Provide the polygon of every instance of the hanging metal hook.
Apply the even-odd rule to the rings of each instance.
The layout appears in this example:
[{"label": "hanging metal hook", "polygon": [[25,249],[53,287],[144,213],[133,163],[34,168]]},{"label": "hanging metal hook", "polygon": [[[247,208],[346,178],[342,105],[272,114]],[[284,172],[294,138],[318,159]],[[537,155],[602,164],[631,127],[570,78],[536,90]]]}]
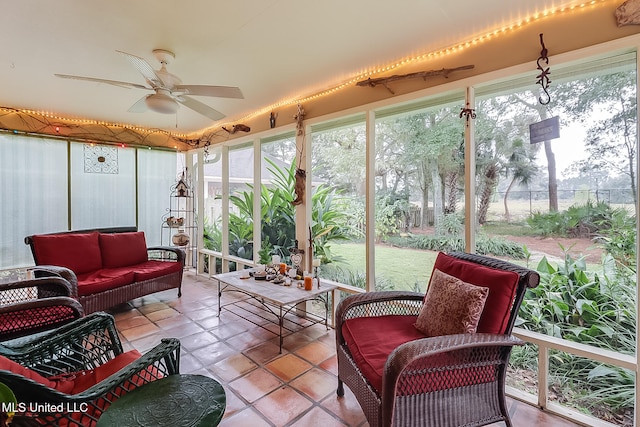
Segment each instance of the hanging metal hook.
[{"label": "hanging metal hook", "polygon": [[540,41],[542,48],[540,54],[540,56],[537,60],[537,69],[540,70],[540,74],[535,77],[538,79],[535,83],[540,85],[547,99],[543,99],[542,96],[538,98],[540,104],[545,105],[549,104],[551,100],[548,90],[549,85],[552,81],[549,79],[550,71],[550,67],[544,68],[541,64],[541,60],[547,65],[549,64],[548,51],[544,43],[543,37],[543,33],[540,33]]}]

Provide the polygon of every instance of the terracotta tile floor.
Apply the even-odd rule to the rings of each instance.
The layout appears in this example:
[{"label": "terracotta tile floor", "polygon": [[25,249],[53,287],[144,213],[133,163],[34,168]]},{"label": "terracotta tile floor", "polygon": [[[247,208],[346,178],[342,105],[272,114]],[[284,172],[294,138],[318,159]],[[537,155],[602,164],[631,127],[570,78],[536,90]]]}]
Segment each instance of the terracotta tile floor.
[{"label": "terracotta tile floor", "polygon": [[[125,348],[135,348],[142,352],[149,350],[164,337],[177,337],[182,343],[181,372],[206,375],[214,378],[223,384],[227,395],[227,409],[221,426],[291,426],[300,427],[369,426],[351,391],[345,386],[345,397],[338,399],[335,393],[337,382],[337,364],[335,354],[335,336],[332,330],[327,331],[323,325],[315,325],[285,338],[281,355],[276,335],[225,310],[218,318],[216,284],[205,276],[198,276],[186,271],[183,286],[183,296],[179,299],[174,289],[135,300],[112,310]],[[514,425],[519,427],[538,426],[571,427],[576,424],[548,414],[534,407],[509,399]],[[266,320],[255,317],[251,318],[273,329]]]}]

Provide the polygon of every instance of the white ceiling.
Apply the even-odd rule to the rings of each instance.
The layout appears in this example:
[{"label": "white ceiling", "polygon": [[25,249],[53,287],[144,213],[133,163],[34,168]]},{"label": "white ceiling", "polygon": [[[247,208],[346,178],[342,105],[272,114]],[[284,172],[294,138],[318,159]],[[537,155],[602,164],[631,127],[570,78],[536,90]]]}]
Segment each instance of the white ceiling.
[{"label": "white ceiling", "polygon": [[106,84],[56,78],[55,73],[76,75],[144,84],[144,79],[116,50],[124,51],[144,58],[155,68],[160,68],[151,51],[158,48],[174,51],[176,58],[167,68],[186,84],[240,86],[246,99],[196,98],[228,116],[219,123],[231,122],[282,100],[305,96],[335,86],[364,71],[412,55],[431,52],[509,24],[548,8],[579,3],[574,0],[486,0],[480,1],[396,0],[112,0],[99,2],[82,0],[21,0],[5,2],[0,18],[0,33],[4,41],[0,56],[0,106],[51,112],[67,118],[83,118],[184,132],[195,131],[214,125],[211,121],[183,107],[173,116],[153,112],[131,113],[126,110],[149,91]]}]

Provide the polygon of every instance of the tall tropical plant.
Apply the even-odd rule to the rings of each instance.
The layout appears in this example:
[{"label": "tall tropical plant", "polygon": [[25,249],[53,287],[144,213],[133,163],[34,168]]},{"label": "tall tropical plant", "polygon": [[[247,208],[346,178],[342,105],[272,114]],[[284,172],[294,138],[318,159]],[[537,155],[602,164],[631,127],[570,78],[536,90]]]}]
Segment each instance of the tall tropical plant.
[{"label": "tall tropical plant", "polygon": [[[274,177],[271,185],[260,185],[261,209],[261,246],[273,254],[279,254],[284,260],[289,258],[289,248],[295,244],[295,208],[292,203],[295,183],[295,162],[285,169],[268,159],[264,158],[269,165],[267,169]],[[319,184],[311,194],[312,216],[312,234],[314,238],[315,256],[322,257],[326,263],[331,261],[330,242],[338,240],[345,240],[354,232],[350,227],[349,215],[342,205],[343,203],[338,191],[324,184]],[[230,253],[249,259],[253,258],[253,219],[254,193],[252,185],[247,185],[247,190],[230,196],[230,201],[236,208],[237,212],[230,213],[229,219]],[[261,250],[261,257],[268,258],[268,254]]]}]

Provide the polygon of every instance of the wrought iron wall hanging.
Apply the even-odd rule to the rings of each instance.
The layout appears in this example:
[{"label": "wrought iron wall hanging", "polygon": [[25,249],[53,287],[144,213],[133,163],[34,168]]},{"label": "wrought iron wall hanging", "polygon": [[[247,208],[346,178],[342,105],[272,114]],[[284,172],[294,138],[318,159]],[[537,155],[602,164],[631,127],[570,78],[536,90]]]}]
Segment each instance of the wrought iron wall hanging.
[{"label": "wrought iron wall hanging", "polygon": [[535,77],[538,79],[535,83],[540,85],[545,96],[544,99],[541,95],[538,99],[540,104],[545,105],[549,104],[551,100],[548,90],[549,85],[552,81],[549,79],[550,71],[550,67],[544,68],[541,64],[542,60],[547,66],[549,63],[548,55],[548,51],[545,45],[543,39],[543,34],[541,33],[539,34],[542,49],[541,50],[540,56],[537,61],[537,69],[540,70],[540,74]]}]

